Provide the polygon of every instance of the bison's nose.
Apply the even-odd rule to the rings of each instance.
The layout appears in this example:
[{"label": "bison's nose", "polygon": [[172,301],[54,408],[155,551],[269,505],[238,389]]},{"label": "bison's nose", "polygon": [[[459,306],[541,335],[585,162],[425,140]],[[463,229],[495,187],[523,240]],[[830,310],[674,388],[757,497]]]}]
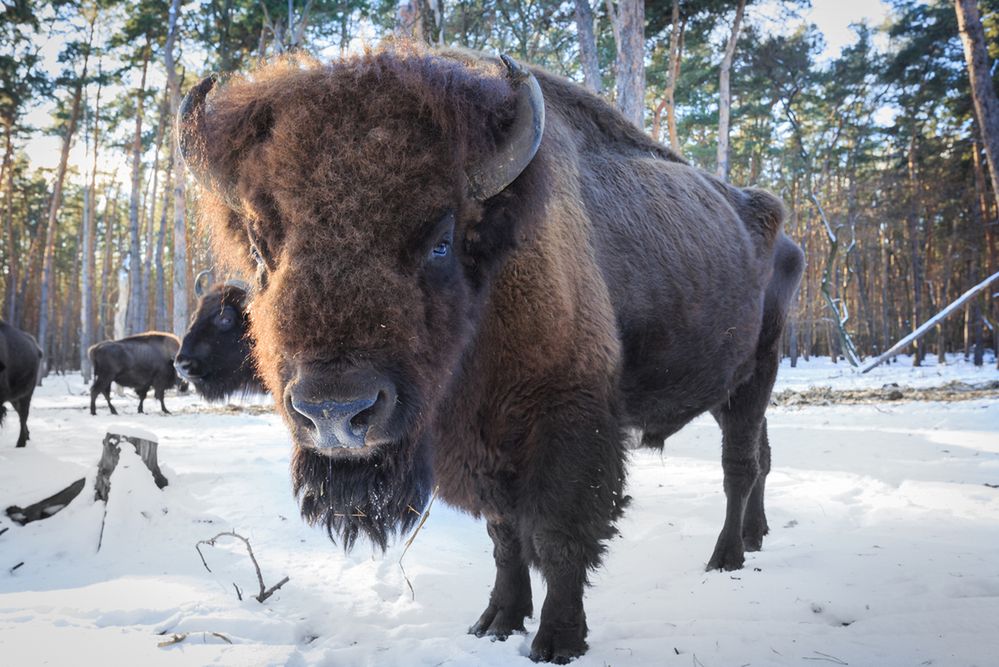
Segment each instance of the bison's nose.
[{"label": "bison's nose", "polygon": [[309,391],[307,383],[297,383],[291,387],[288,396],[291,409],[310,423],[314,428],[312,435],[315,446],[320,449],[349,448],[360,448],[365,446],[369,432],[383,426],[389,420],[395,401],[395,390],[391,383],[381,378],[374,381],[370,378],[359,386],[355,383],[352,391],[347,392],[339,391],[335,397],[317,396],[315,391]]},{"label": "bison's nose", "polygon": [[176,370],[181,377],[187,381],[200,376],[200,366],[197,361],[183,354],[178,354],[174,363]]}]

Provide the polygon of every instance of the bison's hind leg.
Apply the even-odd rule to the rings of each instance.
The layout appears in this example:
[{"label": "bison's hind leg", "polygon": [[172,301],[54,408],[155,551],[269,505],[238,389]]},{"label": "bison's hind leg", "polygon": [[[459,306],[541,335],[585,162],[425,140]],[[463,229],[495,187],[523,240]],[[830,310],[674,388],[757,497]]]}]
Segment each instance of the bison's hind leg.
[{"label": "bison's hind leg", "polygon": [[757,478],[747,502],[742,529],[743,544],[745,551],[752,552],[759,551],[762,547],[763,538],[770,532],[765,512],[764,501],[766,479],[770,471],[771,463],[771,452],[768,438],[766,418],[764,419],[760,429],[758,454],[759,470]]},{"label": "bison's hind leg", "polygon": [[19,427],[20,425],[19,435],[16,446],[19,447],[24,447],[30,437],[27,425],[30,403],[33,391],[13,402],[13,404],[19,416]]},{"label": "bison's hind leg", "polygon": [[96,415],[96,400],[97,396],[103,394],[111,413],[116,415],[117,412],[111,403],[110,392],[112,380],[101,376],[95,373],[95,376],[90,391],[91,398],[90,403],[90,411],[91,415]]},{"label": "bison's hind leg", "polygon": [[497,570],[495,582],[487,607],[475,624],[470,627],[469,632],[479,637],[488,636],[504,641],[511,633],[525,631],[524,620],[533,614],[533,608],[530,577],[517,527],[508,521],[501,522],[488,521],[487,529],[494,544],[493,552]]},{"label": "bison's hind leg", "polygon": [[160,403],[161,409],[164,414],[171,414],[169,410],[166,408],[164,400],[165,396],[165,389],[162,387],[156,387],[154,390],[154,394],[155,398]]},{"label": "bison's hind leg", "polygon": [[778,363],[777,348],[774,344],[766,353],[758,356],[755,370],[750,379],[736,389],[729,399],[711,411],[722,429],[723,440],[722,457],[726,503],[725,521],[706,569],[730,570],[741,569],[744,563],[744,552],[760,550],[767,529],[763,498],[766,477],[770,468],[770,448],[767,440],[765,412],[776,375]]}]

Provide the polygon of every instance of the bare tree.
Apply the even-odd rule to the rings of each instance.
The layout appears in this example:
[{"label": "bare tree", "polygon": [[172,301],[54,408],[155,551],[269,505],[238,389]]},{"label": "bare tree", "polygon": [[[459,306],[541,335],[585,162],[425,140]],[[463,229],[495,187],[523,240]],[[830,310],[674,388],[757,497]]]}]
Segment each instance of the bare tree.
[{"label": "bare tree", "polygon": [[[187,263],[185,166],[178,150],[176,132],[171,143],[171,156],[173,167],[174,220],[173,235],[173,332],[181,337],[186,330],[188,322]],[[169,93],[171,118],[175,118],[179,109],[181,80],[178,76],[174,54],[177,37],[181,0],[172,0],[169,16],[168,32],[164,50]]]},{"label": "bare tree", "polygon": [[72,97],[70,114],[63,139],[60,160],[56,175],[48,213],[44,251],[40,300],[38,340],[43,350],[47,350],[49,310],[48,304],[49,295],[52,290],[52,277],[58,213],[61,205],[62,193],[67,167],[69,153],[79,117],[82,97],[93,40],[97,11],[95,6],[91,11],[88,24],[88,36],[80,75],[76,80]]},{"label": "bare tree", "polygon": [[588,0],[575,0],[575,18],[579,49],[580,62],[584,79],[584,85],[593,92],[599,94],[602,90],[598,56],[594,31],[594,14]]},{"label": "bare tree", "polygon": [[986,43],[977,0],[954,0],[959,29],[967,64],[975,110],[978,120],[991,177],[993,192],[999,205],[999,101],[992,80]]},{"label": "bare tree", "polygon": [[670,146],[678,154],[682,153],[678,137],[675,106],[675,93],[680,71],[680,65],[684,44],[684,37],[687,21],[686,16],[681,16],[680,7],[680,0],[673,0],[671,16],[671,30],[669,44],[669,55],[667,79],[667,86],[663,97],[656,109],[654,117],[652,135],[657,141],[662,141],[661,130],[662,115],[665,110]]},{"label": "bare tree", "polygon": [[729,166],[729,138],[731,105],[730,82],[730,73],[745,8],[746,0],[738,0],[735,16],[731,31],[720,67],[719,84],[719,120],[716,175],[720,178],[727,181]]},{"label": "bare tree", "polygon": [[141,290],[141,276],[142,262],[140,256],[140,199],[142,188],[141,172],[142,168],[142,132],[144,99],[148,67],[152,52],[151,37],[147,36],[142,55],[142,69],[139,87],[136,92],[135,127],[132,143],[131,189],[129,215],[129,235],[130,239],[129,262],[129,293],[126,323],[126,333],[138,333],[144,329],[144,312]]},{"label": "bare tree", "polygon": [[645,82],[644,59],[644,33],[645,21],[644,0],[619,0],[616,4],[611,0],[605,0],[608,13],[610,17],[616,46],[616,105],[627,118],[640,128],[644,128],[644,102]]},{"label": "bare tree", "polygon": [[96,177],[98,164],[100,111],[100,99],[102,88],[102,82],[99,76],[92,121],[92,145],[93,154],[89,182],[84,191],[84,203],[81,236],[83,243],[81,275],[81,293],[82,301],[80,313],[81,330],[80,335],[80,366],[84,380],[89,383],[91,378],[91,370],[89,357],[87,351],[92,342],[94,305],[94,262],[96,250]]}]

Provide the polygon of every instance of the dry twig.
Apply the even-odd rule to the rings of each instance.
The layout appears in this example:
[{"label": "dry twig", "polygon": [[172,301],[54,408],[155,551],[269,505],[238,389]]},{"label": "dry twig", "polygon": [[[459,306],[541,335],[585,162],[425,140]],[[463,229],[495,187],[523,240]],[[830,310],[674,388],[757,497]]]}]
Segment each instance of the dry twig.
[{"label": "dry twig", "polygon": [[[439,488],[439,484],[435,487],[427,508],[418,524],[406,542],[402,553],[398,561],[398,565],[411,592],[412,599],[415,600],[415,591],[407,575],[402,562],[408,550],[415,540],[418,534],[430,516],[430,511],[438,494]],[[415,511],[410,505],[409,509]]]},{"label": "dry twig", "polygon": [[[199,546],[203,544],[214,547],[217,540],[222,537],[232,537],[241,540],[244,544],[255,569],[260,589],[259,594],[253,597],[262,603],[291,579],[287,576],[270,588],[266,588],[262,576],[261,570],[248,539],[240,535],[234,531],[224,531],[207,540],[201,540],[196,543],[195,547],[207,571],[212,572],[208,565]],[[240,590],[236,587],[238,597],[242,599]]]}]

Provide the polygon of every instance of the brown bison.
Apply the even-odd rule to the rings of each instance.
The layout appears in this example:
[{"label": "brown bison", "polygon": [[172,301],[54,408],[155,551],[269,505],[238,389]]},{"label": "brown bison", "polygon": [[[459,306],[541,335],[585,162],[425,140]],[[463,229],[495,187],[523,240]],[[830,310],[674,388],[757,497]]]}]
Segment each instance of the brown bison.
[{"label": "brown bison", "polygon": [[117,411],[111,403],[110,392],[112,383],[135,389],[139,398],[138,412],[143,414],[143,404],[149,389],[153,388],[155,398],[160,402],[162,413],[169,414],[164,402],[165,390],[174,386],[178,380],[174,365],[174,359],[180,347],[179,339],[170,333],[147,332],[112,341],[105,341],[89,347],[88,354],[93,367],[94,377],[91,387],[90,413],[96,416],[96,396],[103,394],[112,414],[116,415]]},{"label": "brown bison", "polygon": [[42,352],[34,337],[0,319],[0,426],[6,415],[5,403],[9,401],[18,414],[20,426],[16,447],[24,447],[29,437],[27,422],[32,396],[37,384]]},{"label": "brown bison", "polygon": [[786,312],[802,270],[802,253],[782,232],[783,204],[769,193],[733,187],[694,167],[638,130],[594,94],[541,70],[465,52],[429,52],[398,44],[327,64],[298,59],[280,61],[217,88],[210,77],[190,91],[177,118],[183,155],[214,201],[209,216],[219,257],[256,266],[257,285],[250,313],[255,358],[294,438],[293,481],[306,520],[323,525],[349,549],[360,532],[384,548],[388,537],[413,525],[434,487],[447,503],[486,519],[497,569],[493,594],[471,633],[502,638],[522,629],[533,608],[528,566],[537,566],[549,585],[530,657],[563,663],[587,650],[583,592],[625,505],[626,428],[641,430],[644,444],[655,447],[701,412],[712,411],[722,428],[727,516],[708,568],[737,569],[767,531],[762,495],[770,460],[764,415],[778,365],[778,347]]},{"label": "brown bison", "polygon": [[228,281],[201,292],[201,282],[196,281],[196,291],[200,300],[175,360],[178,375],[192,383],[199,394],[210,401],[226,400],[235,394],[260,393],[266,392],[254,366],[247,337],[248,325],[246,307],[249,294],[249,286],[238,281]]}]

